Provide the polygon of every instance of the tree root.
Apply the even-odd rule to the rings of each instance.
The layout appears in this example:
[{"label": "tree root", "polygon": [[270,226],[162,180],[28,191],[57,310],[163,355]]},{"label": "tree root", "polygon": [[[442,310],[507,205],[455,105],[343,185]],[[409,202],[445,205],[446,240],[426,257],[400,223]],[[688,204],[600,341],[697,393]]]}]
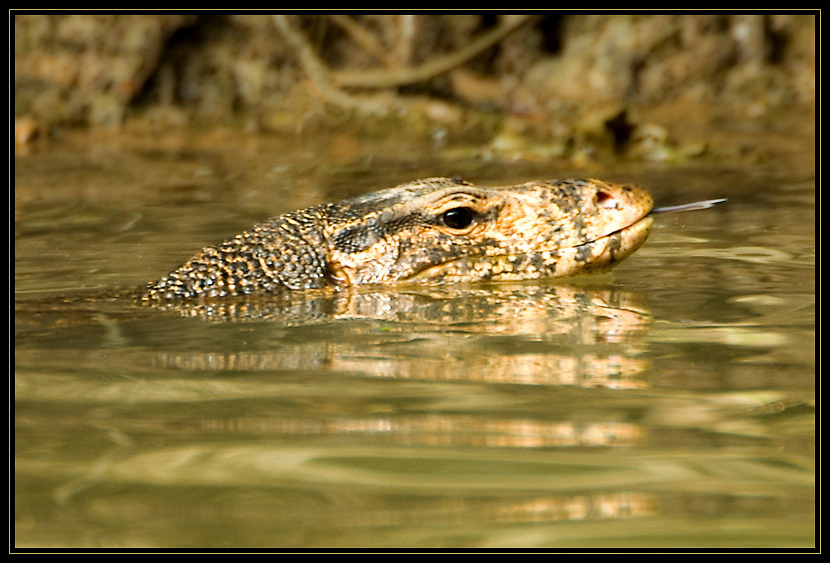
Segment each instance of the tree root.
[{"label": "tree root", "polygon": [[405,109],[406,105],[398,98],[388,95],[348,93],[343,88],[358,88],[372,90],[383,90],[426,81],[451,71],[494,45],[522,25],[531,20],[534,16],[520,15],[502,16],[502,21],[498,26],[482,34],[462,48],[414,67],[404,66],[385,54],[383,45],[352,19],[345,16],[334,17],[335,23],[343,29],[368,53],[379,60],[386,68],[376,70],[342,71],[332,71],[321,59],[303,33],[292,25],[287,15],[273,15],[275,26],[289,46],[295,52],[304,71],[315,87],[321,98],[335,105],[372,115],[384,115],[391,109]]}]

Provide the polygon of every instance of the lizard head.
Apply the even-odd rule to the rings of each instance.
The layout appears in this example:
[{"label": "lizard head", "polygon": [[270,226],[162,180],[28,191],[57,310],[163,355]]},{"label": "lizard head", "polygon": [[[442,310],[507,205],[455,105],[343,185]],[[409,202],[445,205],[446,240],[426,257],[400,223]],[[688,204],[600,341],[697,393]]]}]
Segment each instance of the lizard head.
[{"label": "lizard head", "polygon": [[445,178],[430,178],[409,183],[326,206],[324,236],[327,245],[328,267],[333,279],[341,285],[405,282],[428,284],[470,282],[485,280],[519,280],[567,276],[607,270],[634,252],[647,238],[651,225],[652,198],[645,190],[632,186],[620,186],[593,179],[535,182],[500,188],[482,188],[460,180]]}]

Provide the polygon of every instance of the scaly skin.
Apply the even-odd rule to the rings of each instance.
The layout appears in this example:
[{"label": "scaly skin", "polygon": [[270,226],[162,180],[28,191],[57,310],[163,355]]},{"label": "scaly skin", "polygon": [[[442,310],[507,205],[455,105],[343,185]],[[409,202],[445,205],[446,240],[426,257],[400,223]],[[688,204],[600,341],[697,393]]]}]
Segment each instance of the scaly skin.
[{"label": "scaly skin", "polygon": [[149,284],[143,297],[148,300],[171,300],[257,294],[369,284],[409,283],[432,284],[559,277],[608,270],[639,248],[650,233],[653,200],[647,192],[634,186],[619,186],[594,179],[535,182],[500,188],[481,188],[461,180],[431,177],[332,204],[326,204],[278,216],[219,245],[207,248],[160,281]]}]

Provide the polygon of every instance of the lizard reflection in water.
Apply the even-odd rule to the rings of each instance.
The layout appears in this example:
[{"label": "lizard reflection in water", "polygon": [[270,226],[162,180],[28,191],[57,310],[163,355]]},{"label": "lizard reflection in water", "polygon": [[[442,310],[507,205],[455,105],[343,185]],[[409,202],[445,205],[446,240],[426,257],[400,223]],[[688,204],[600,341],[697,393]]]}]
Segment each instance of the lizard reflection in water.
[{"label": "lizard reflection in water", "polygon": [[425,285],[486,281],[510,281],[568,276],[608,270],[642,246],[651,228],[652,197],[645,190],[632,186],[620,186],[594,179],[535,182],[500,188],[482,188],[458,179],[428,178],[335,203],[326,204],[278,216],[216,246],[208,247],[179,268],[146,288],[142,298],[149,302],[212,299],[236,295],[283,294],[292,290],[334,289],[369,284],[414,283]]},{"label": "lizard reflection in water", "polygon": [[358,377],[446,381],[475,381],[529,385],[623,388],[638,388],[648,385],[641,377],[650,364],[639,345],[651,327],[652,318],[643,295],[619,289],[538,282],[504,283],[463,286],[349,288],[329,295],[288,294],[279,297],[222,299],[204,303],[168,302],[158,306],[182,315],[223,323],[277,323],[279,327],[320,325],[320,331],[303,338],[290,338],[275,345],[271,331],[260,332],[268,343],[260,347],[252,334],[244,347],[175,347],[170,350],[153,350],[152,360],[154,367],[198,372],[232,370],[251,372],[295,370],[312,373],[322,370]]}]

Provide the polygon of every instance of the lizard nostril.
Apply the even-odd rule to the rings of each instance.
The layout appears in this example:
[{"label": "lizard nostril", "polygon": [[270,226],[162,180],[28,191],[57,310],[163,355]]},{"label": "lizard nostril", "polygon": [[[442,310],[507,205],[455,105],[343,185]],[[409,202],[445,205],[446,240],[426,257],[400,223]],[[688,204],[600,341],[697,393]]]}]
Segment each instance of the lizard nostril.
[{"label": "lizard nostril", "polygon": [[602,208],[609,208],[614,209],[618,208],[618,203],[615,197],[610,194],[601,190],[598,190],[595,199],[595,203],[597,207]]}]

